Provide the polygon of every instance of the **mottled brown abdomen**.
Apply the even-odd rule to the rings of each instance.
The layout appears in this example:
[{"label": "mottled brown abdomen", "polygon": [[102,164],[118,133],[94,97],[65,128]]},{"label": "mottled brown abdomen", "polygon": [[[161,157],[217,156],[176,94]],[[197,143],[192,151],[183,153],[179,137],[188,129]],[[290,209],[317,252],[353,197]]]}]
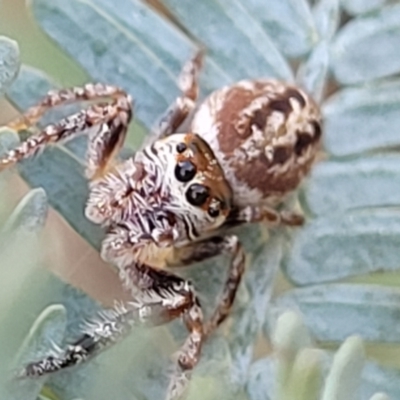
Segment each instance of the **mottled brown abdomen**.
[{"label": "mottled brown abdomen", "polygon": [[195,115],[192,125],[192,131],[200,135],[209,143],[222,167],[234,193],[235,202],[239,205],[256,204],[264,201],[270,204],[279,203],[285,195],[296,188],[313,163],[320,142],[321,132],[321,115],[318,107],[310,97],[300,89],[274,80],[244,80],[234,85],[215,91],[204,101]]}]

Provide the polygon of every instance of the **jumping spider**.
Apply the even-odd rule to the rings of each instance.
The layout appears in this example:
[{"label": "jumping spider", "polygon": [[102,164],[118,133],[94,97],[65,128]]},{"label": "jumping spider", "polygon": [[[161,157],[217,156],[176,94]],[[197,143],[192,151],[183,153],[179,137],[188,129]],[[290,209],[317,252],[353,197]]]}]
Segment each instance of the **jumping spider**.
[{"label": "jumping spider", "polygon": [[[108,311],[88,323],[80,338],[63,350],[52,351],[48,357],[28,364],[20,375],[27,377],[36,377],[81,363],[116,341],[127,332],[132,325],[144,322],[160,325],[180,316],[190,332],[177,357],[177,366],[168,391],[168,399],[174,399],[180,396],[189,379],[191,371],[198,362],[203,342],[228,315],[245,267],[245,254],[237,236],[227,233],[228,229],[243,224],[264,221],[271,224],[301,225],[303,217],[291,211],[277,211],[285,196],[297,187],[312,165],[320,142],[321,130],[320,111],[312,99],[300,89],[275,80],[245,80],[213,92],[199,107],[195,113],[188,133],[176,133],[182,123],[195,108],[198,91],[197,80],[203,56],[199,53],[184,66],[179,79],[180,95],[158,124],[153,142],[125,161],[117,161],[116,156],[124,142],[128,125],[132,117],[131,97],[118,87],[101,84],[90,84],[80,87],[49,92],[40,103],[26,111],[22,117],[8,125],[15,130],[25,129],[34,124],[51,108],[67,103],[98,100],[100,102],[45,128],[0,158],[0,169],[5,168],[44,149],[49,144],[72,139],[83,133],[87,134],[86,176],[89,180],[90,192],[85,211],[87,218],[105,228],[106,235],[101,248],[101,258],[116,266],[125,288],[129,290],[133,300]],[[204,321],[201,306],[191,283],[169,272],[167,267],[187,265],[225,253],[231,257],[229,272],[218,305],[209,321]]]}]

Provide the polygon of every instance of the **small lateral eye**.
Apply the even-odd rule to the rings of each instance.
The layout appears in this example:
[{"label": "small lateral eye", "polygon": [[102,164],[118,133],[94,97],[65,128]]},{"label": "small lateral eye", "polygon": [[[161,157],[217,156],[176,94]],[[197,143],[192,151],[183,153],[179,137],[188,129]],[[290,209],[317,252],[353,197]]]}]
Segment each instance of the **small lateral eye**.
[{"label": "small lateral eye", "polygon": [[193,179],[197,172],[196,167],[192,162],[185,160],[187,161],[182,161],[178,162],[175,168],[175,176],[179,182],[187,182]]},{"label": "small lateral eye", "polygon": [[220,212],[219,208],[214,207],[210,207],[208,210],[208,214],[213,218],[217,218],[218,217]]},{"label": "small lateral eye", "polygon": [[209,190],[207,187],[200,184],[192,184],[188,189],[186,193],[186,198],[188,202],[192,205],[197,206],[202,206],[207,200],[209,196]]},{"label": "small lateral eye", "polygon": [[187,145],[185,143],[181,142],[176,145],[176,150],[178,153],[182,153],[187,149]]}]

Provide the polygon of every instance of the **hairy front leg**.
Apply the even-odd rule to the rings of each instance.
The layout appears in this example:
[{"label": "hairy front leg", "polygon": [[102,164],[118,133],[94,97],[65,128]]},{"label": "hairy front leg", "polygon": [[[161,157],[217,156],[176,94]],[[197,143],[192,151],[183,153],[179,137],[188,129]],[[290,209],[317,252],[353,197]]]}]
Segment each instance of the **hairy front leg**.
[{"label": "hairy front leg", "polygon": [[90,359],[125,336],[134,325],[143,324],[152,326],[166,323],[181,316],[189,331],[188,337],[179,351],[177,357],[177,365],[169,387],[167,399],[177,399],[185,389],[190,378],[191,371],[198,362],[204,338],[203,329],[203,317],[201,308],[190,282],[165,271],[155,269],[145,265],[132,264],[120,270],[121,278],[129,289],[135,294],[135,300],[127,303],[118,305],[113,309],[102,312],[94,319],[86,323],[81,336],[64,350],[54,349],[48,357],[28,364],[20,373],[19,377],[37,377],[78,365]]},{"label": "hairy front leg", "polygon": [[42,151],[48,145],[70,140],[84,133],[88,133],[88,142],[86,174],[89,179],[94,179],[105,174],[112,164],[115,155],[122,146],[125,139],[127,128],[132,116],[131,97],[121,89],[113,86],[98,84],[88,84],[81,87],[51,91],[36,105],[30,108],[18,119],[9,123],[8,127],[15,130],[25,129],[36,123],[47,111],[54,107],[79,101],[108,100],[110,101],[91,105],[83,110],[46,127],[41,131],[32,135],[14,149],[8,152],[0,158],[0,170],[4,169],[23,159],[31,157]]},{"label": "hairy front leg", "polygon": [[199,50],[194,57],[184,64],[178,80],[178,86],[182,93],[167,110],[158,123],[153,134],[158,138],[164,137],[176,132],[177,130],[187,117],[193,110],[197,99],[199,90],[198,83],[198,77],[202,66],[203,58],[203,52]]}]

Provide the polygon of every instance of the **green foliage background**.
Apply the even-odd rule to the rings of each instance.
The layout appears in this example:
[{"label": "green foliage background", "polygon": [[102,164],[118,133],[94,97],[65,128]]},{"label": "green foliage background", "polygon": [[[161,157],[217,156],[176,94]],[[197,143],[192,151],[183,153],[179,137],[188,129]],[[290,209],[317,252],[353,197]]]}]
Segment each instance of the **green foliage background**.
[{"label": "green foliage background", "polygon": [[[166,0],[162,2],[174,18],[175,25],[146,4],[136,0],[118,0],[115,4],[105,0],[33,0],[29,5],[36,21],[55,43],[35,46],[42,33],[33,29],[31,42],[23,39],[24,24],[33,24],[22,18],[14,25],[2,14],[0,31],[20,40],[22,59],[51,74],[52,78],[38,70],[23,66],[16,81],[8,88],[7,97],[21,111],[33,103],[50,88],[80,83],[90,79],[119,84],[133,94],[136,100],[137,121],[131,128],[128,147],[135,149],[151,125],[177,94],[175,79],[183,62],[193,53],[199,41],[207,47],[207,60],[201,83],[203,95],[224,84],[246,77],[273,76],[300,83],[321,102],[325,120],[324,146],[326,154],[300,192],[300,202],[308,217],[305,227],[291,232],[279,229],[268,234],[260,227],[240,233],[251,259],[231,320],[207,345],[192,384],[191,398],[286,399],[368,399],[377,391],[386,391],[393,399],[400,398],[399,327],[400,304],[399,275],[399,142],[400,103],[398,74],[400,70],[400,6],[397,1],[371,0],[268,1],[250,0]],[[160,398],[165,388],[170,354],[176,350],[185,333],[179,322],[158,329],[134,331],[128,339],[87,365],[47,379],[7,384],[9,365],[17,365],[45,354],[51,340],[61,344],[79,331],[79,323],[101,307],[77,289],[68,286],[43,268],[40,246],[52,246],[51,242],[39,244],[37,237],[47,215],[47,200],[92,247],[98,248],[103,233],[82,217],[87,188],[82,174],[84,141],[78,141],[46,151],[40,158],[22,163],[18,172],[33,187],[43,187],[30,192],[10,218],[7,197],[10,174],[1,175],[4,199],[0,278],[4,288],[0,297],[0,350],[2,354],[0,386],[2,398],[36,399],[38,395],[61,399]],[[223,259],[182,272],[194,281],[207,312],[212,308],[226,269]],[[328,373],[332,360],[328,353],[315,351],[312,337],[323,348],[332,349],[354,333],[364,339],[367,358],[359,337],[346,340]],[[258,338],[268,342],[275,331],[275,358],[255,350]],[[10,147],[19,139],[9,131],[0,136],[1,146]],[[283,272],[284,283],[277,292],[274,282]],[[9,12],[11,3],[2,1],[0,11]],[[302,315],[305,325],[294,314],[282,314],[291,309]],[[1,71],[12,72],[14,68],[3,65]],[[324,389],[322,376],[329,375]],[[254,362],[254,352],[261,358]]]}]

